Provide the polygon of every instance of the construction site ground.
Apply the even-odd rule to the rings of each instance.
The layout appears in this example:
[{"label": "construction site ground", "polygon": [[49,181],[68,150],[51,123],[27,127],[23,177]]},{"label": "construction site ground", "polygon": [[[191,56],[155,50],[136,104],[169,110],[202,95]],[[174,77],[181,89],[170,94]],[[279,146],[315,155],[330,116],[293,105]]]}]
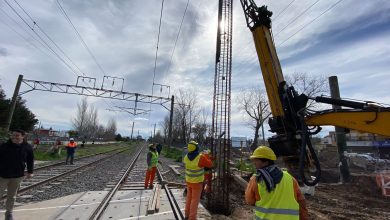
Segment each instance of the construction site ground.
[{"label": "construction site ground", "polygon": [[[320,157],[322,168],[322,175],[321,182],[315,188],[314,195],[305,195],[308,210],[311,219],[320,220],[348,220],[352,219],[357,220],[375,219],[382,220],[390,220],[390,196],[384,196],[376,180],[378,170],[362,169],[351,164],[350,168],[351,176],[351,183],[339,184],[339,178],[338,158],[335,152],[323,152]],[[212,215],[211,219],[254,219],[253,206],[249,206],[245,204],[244,193],[243,187],[238,184],[231,184],[231,190],[230,192],[232,208],[232,214],[228,216],[220,215]],[[243,178],[248,180],[248,176]],[[210,219],[206,217],[203,219]]]},{"label": "construction site ground", "polygon": [[[390,197],[384,197],[381,193],[380,189],[376,185],[374,177],[354,175],[351,183],[346,184],[332,183],[321,183],[316,187],[314,196],[305,195],[310,218],[310,219],[331,220],[347,220],[354,219],[358,220],[375,219],[386,220],[390,219]],[[253,219],[254,215],[252,206],[249,206],[244,203],[244,191],[240,188],[232,189],[232,198],[231,200],[234,208],[230,216],[218,215],[212,215],[212,219]]]}]

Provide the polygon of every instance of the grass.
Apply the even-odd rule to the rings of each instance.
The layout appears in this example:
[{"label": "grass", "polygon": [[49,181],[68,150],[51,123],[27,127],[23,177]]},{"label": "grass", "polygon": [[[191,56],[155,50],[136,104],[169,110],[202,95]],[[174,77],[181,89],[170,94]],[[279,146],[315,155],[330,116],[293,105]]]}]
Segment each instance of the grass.
[{"label": "grass", "polygon": [[255,166],[250,162],[242,161],[242,163],[239,162],[241,161],[237,161],[235,165],[236,168],[240,171],[244,171],[254,173],[256,172]]},{"label": "grass", "polygon": [[[83,148],[79,147],[77,148],[75,153],[75,157],[79,157],[86,156],[91,154],[95,154],[105,152],[127,146],[129,146],[129,143],[120,143],[116,144],[96,145],[87,145]],[[64,160],[66,157],[66,150],[64,146],[61,147],[61,153],[60,155],[56,154],[50,154],[49,150],[51,146],[49,145],[39,145],[38,150],[37,148],[34,152],[34,156],[35,160],[49,161],[60,160]]]},{"label": "grass", "polygon": [[182,162],[182,151],[175,148],[169,148],[165,146],[164,146],[161,153],[164,157],[173,159],[176,162]]}]

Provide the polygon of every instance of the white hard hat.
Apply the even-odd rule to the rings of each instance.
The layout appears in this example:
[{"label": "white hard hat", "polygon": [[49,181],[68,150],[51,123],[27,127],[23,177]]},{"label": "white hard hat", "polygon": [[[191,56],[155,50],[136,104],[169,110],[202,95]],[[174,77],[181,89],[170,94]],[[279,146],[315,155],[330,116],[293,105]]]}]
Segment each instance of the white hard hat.
[{"label": "white hard hat", "polygon": [[73,141],[74,141],[74,138],[71,138],[68,140]]}]

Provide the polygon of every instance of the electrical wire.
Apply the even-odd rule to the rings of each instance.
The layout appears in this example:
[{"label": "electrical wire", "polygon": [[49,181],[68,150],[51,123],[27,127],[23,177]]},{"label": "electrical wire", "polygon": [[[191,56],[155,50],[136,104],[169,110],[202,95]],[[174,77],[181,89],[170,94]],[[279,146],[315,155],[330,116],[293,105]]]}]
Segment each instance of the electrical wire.
[{"label": "electrical wire", "polygon": [[76,70],[71,67],[58,53],[54,51],[52,47],[38,34],[33,27],[29,24],[28,23],[15,9],[15,8],[11,6],[7,0],[4,0],[6,3],[19,18],[31,29],[34,33],[42,42],[47,48],[49,50],[61,61],[62,61],[63,64],[68,67],[71,72],[72,72],[77,76],[79,76],[76,71]]},{"label": "electrical wire", "polygon": [[59,47],[57,43],[55,43],[53,39],[41,28],[38,24],[30,15],[18,2],[19,1],[15,0],[14,1],[19,7],[30,19],[33,22],[34,26],[38,27],[39,30],[45,35],[47,39],[49,39],[56,48],[72,63],[80,73],[85,76],[85,74],[73,61],[62,49],[62,48]]},{"label": "electrical wire", "polygon": [[283,14],[288,7],[294,2],[296,1],[294,0],[292,0],[286,7],[273,18],[273,21],[275,21],[279,16]]},{"label": "electrical wire", "polygon": [[318,16],[312,20],[301,27],[300,29],[290,36],[280,44],[277,46],[281,46],[290,39],[302,30],[311,24],[324,14],[336,6],[344,0],[339,0],[339,1],[330,6],[328,9],[323,12]]},{"label": "electrical wire", "polygon": [[105,76],[106,75],[107,75],[100,64],[98,62],[96,58],[89,48],[84,40],[76,28],[71,20],[62,6],[59,1],[60,0],[58,0],[56,1],[58,5],[60,10],[68,22],[72,27],[76,34],[78,38],[81,42],[82,44],[88,52],[96,64]]},{"label": "electrical wire", "polygon": [[189,2],[191,0],[187,0],[187,3],[182,17],[178,32],[176,38],[173,49],[171,54],[170,61],[168,65],[167,69],[164,75],[166,75],[168,73],[172,63],[173,57],[175,50],[181,30],[184,19],[188,8]]},{"label": "electrical wire", "polygon": [[275,38],[276,37],[291,24],[294,22],[300,17],[304,14],[311,8],[319,2],[321,0],[318,0],[315,2],[307,8],[300,14],[293,19],[285,26],[277,33],[275,34]]},{"label": "electrical wire", "polygon": [[162,0],[160,16],[159,22],[159,26],[157,42],[156,49],[155,58],[153,79],[152,92],[152,97],[153,95],[153,90],[155,79],[157,63],[158,54],[159,44],[161,29],[161,24],[163,12],[164,2],[164,0]]}]

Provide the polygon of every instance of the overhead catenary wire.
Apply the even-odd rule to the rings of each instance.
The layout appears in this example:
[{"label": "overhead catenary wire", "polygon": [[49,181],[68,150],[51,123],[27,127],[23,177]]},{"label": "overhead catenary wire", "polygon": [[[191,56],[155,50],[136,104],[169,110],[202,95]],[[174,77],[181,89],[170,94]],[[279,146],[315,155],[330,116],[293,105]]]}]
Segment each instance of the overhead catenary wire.
[{"label": "overhead catenary wire", "polygon": [[30,15],[18,2],[19,1],[15,0],[14,1],[18,6],[30,19],[37,28],[45,35],[47,39],[49,39],[52,44],[70,61],[76,68],[80,73],[85,76],[85,74],[73,61],[62,49],[59,45],[55,42],[54,41],[38,24]]},{"label": "overhead catenary wire", "polygon": [[[38,50],[47,56],[50,57],[50,55],[48,54],[43,50],[27,38],[13,27],[5,22],[5,20],[1,19],[0,21],[9,28],[13,31],[24,40],[29,44],[31,45]],[[24,30],[32,39],[37,41],[44,47],[46,47],[42,44],[43,43],[39,41],[32,35],[24,29],[23,28],[20,24],[9,15],[1,8],[0,7],[0,11],[4,14],[12,21],[17,25],[18,25],[20,29]]]},{"label": "overhead catenary wire", "polygon": [[324,14],[336,6],[344,0],[340,0],[338,1],[332,5],[327,9],[309,22],[304,25],[294,33],[281,43],[277,46],[281,46],[290,39],[302,30],[311,24]]},{"label": "overhead catenary wire", "polygon": [[82,37],[76,28],[71,20],[62,6],[59,1],[60,0],[56,0],[57,4],[58,5],[60,10],[68,22],[72,27],[76,34],[78,38],[81,42],[82,44],[88,52],[98,67],[102,72],[105,75],[107,75],[102,67],[99,63],[94,55],[91,51]]},{"label": "overhead catenary wire", "polygon": [[152,97],[153,95],[153,91],[155,79],[157,64],[158,54],[159,44],[161,29],[161,25],[163,13],[164,4],[164,0],[162,0],[160,15],[159,21],[159,25],[157,41],[155,57],[154,67],[153,76],[152,93]]},{"label": "overhead catenary wire", "polygon": [[17,16],[28,26],[41,41],[46,47],[46,48],[54,54],[63,64],[69,68],[69,70],[77,76],[79,76],[79,75],[75,69],[74,69],[56,52],[55,51],[42,37],[42,36],[38,34],[32,26],[20,15],[12,5],[11,6],[7,0],[4,0],[6,3]]},{"label": "overhead catenary wire", "polygon": [[321,0],[318,0],[312,4],[307,8],[300,14],[293,19],[278,32],[276,33],[274,37],[276,37],[282,32],[291,24],[294,22],[300,17],[304,14],[309,10]]},{"label": "overhead catenary wire", "polygon": [[273,21],[274,21],[285,12],[287,8],[289,8],[290,5],[294,2],[296,1],[294,0],[292,0],[289,4],[276,15],[273,19]]},{"label": "overhead catenary wire", "polygon": [[172,62],[176,46],[180,35],[182,26],[186,13],[188,9],[189,1],[191,0],[187,0],[187,2],[182,18],[180,23],[179,28],[175,41],[173,49],[171,54],[170,61],[167,68],[165,74],[163,75],[165,75],[169,72]]}]

